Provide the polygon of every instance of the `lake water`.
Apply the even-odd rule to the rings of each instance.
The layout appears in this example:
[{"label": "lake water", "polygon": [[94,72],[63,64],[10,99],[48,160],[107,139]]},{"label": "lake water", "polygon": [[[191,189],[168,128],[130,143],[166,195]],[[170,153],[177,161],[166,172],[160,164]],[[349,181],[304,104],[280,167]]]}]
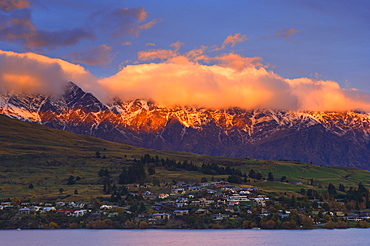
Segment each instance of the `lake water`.
[{"label": "lake water", "polygon": [[302,246],[309,245],[342,246],[356,245],[361,246],[370,245],[370,229],[364,229],[328,230],[324,229],[320,230],[82,230],[77,230],[4,230],[0,231],[0,245],[15,246],[62,246],[83,245],[96,246],[125,245],[189,245],[193,246],[200,245],[277,245],[281,246],[286,245],[295,245]]}]

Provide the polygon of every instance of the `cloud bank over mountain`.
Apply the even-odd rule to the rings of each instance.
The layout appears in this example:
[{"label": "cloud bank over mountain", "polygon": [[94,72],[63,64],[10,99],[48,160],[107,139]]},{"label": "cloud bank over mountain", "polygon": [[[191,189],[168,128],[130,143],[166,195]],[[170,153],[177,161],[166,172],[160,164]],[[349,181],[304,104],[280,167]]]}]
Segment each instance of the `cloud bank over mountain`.
[{"label": "cloud bank over mountain", "polygon": [[4,90],[49,93],[59,93],[64,82],[73,81],[87,91],[91,92],[104,102],[115,96],[125,100],[141,98],[153,100],[162,105],[169,105],[196,106],[208,108],[220,108],[239,107],[244,109],[263,108],[268,108],[292,110],[333,111],[361,110],[370,111],[370,95],[353,89],[343,89],[335,81],[327,81],[305,78],[287,79],[275,73],[262,64],[262,57],[243,57],[237,54],[229,53],[217,56],[209,56],[206,51],[215,47],[204,47],[181,54],[179,50],[181,43],[176,43],[167,51],[151,49],[147,56],[140,55],[147,61],[158,59],[161,61],[144,64],[130,65],[125,67],[115,75],[105,78],[97,78],[83,67],[65,61],[31,53],[19,53],[4,51],[0,51],[0,88]]}]

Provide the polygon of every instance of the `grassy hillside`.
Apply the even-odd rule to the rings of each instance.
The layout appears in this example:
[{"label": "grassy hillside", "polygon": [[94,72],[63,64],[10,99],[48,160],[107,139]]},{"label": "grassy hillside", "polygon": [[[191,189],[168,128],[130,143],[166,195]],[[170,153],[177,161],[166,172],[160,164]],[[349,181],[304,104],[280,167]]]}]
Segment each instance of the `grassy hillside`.
[{"label": "grassy hillside", "polygon": [[[87,136],[73,134],[65,131],[52,129],[38,124],[18,121],[0,114],[0,199],[11,198],[38,200],[58,199],[62,200],[87,201],[99,196],[103,196],[101,178],[97,176],[99,169],[106,168],[115,181],[124,166],[135,164],[133,159],[139,159],[145,154],[181,161],[190,161],[199,166],[203,163],[215,163],[221,166],[229,166],[239,169],[244,173],[248,174],[251,169],[257,172],[261,172],[265,179],[270,171],[276,180],[280,180],[284,175],[290,183],[277,181],[270,182],[251,179],[246,185],[255,186],[267,192],[295,192],[302,188],[309,189],[324,190],[329,183],[333,183],[336,187],[341,183],[348,187],[356,187],[360,181],[369,188],[370,184],[370,172],[363,170],[345,167],[323,167],[304,163],[288,161],[265,161],[250,159],[213,157],[181,152],[156,151],[103,140]],[[162,183],[170,182],[174,179],[186,182],[199,182],[204,177],[209,180],[226,179],[228,175],[207,175],[200,172],[192,172],[178,169],[170,170],[157,166],[155,175],[149,176],[149,181],[156,178]],[[67,186],[67,180],[71,175],[80,179],[75,184]],[[101,158],[96,158],[97,150],[101,154]],[[312,178],[315,186],[308,185]],[[34,189],[29,189],[29,184],[33,185]],[[78,194],[74,194],[76,190]]]}]

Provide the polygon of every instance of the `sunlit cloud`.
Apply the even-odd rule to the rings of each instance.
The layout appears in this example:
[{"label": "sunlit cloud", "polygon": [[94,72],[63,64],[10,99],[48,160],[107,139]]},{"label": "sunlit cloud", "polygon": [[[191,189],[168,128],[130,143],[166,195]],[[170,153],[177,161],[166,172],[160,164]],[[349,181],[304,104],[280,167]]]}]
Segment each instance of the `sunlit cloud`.
[{"label": "sunlit cloud", "polygon": [[138,59],[141,61],[155,60],[156,59],[165,60],[178,56],[178,51],[183,43],[182,43],[179,41],[176,42],[170,45],[170,47],[174,47],[176,49],[151,49],[146,51],[142,51],[138,52]]},{"label": "sunlit cloud", "polygon": [[143,30],[152,28],[153,26],[162,21],[159,19],[155,19],[149,22],[139,26],[139,28]]},{"label": "sunlit cloud", "polygon": [[107,65],[111,63],[114,57],[114,54],[112,54],[112,47],[111,47],[104,44],[89,50],[81,52],[74,51],[69,53],[66,57],[71,57],[71,61],[77,63],[81,63],[89,65]]},{"label": "sunlit cloud", "polygon": [[100,86],[96,83],[97,79],[82,66],[70,63],[60,59],[51,58],[33,53],[18,53],[0,50],[0,90],[4,91],[22,92],[35,93],[57,94],[62,92],[65,84],[69,81],[74,81],[80,85],[83,88],[89,91],[93,89],[96,94],[102,98],[105,96],[102,89],[95,90]]},{"label": "sunlit cloud", "polygon": [[[164,54],[166,58],[157,63],[126,65],[116,74],[110,77],[98,79],[81,66],[58,59],[50,58],[32,53],[17,53],[5,51],[0,51],[0,64],[5,64],[0,67],[0,89],[9,91],[24,91],[48,93],[57,93],[67,81],[73,81],[87,91],[92,93],[105,102],[110,98],[117,97],[123,100],[139,99],[151,99],[163,106],[195,106],[222,109],[233,107],[237,107],[245,109],[266,108],[305,111],[336,111],[359,110],[370,111],[370,95],[353,89],[344,89],[336,82],[305,78],[287,79],[267,69],[262,63],[262,57],[244,57],[238,54],[228,53],[213,57],[206,55],[203,48],[182,54],[177,50],[173,50],[171,56]],[[158,59],[160,52],[152,56],[153,59]]]},{"label": "sunlit cloud", "polygon": [[146,43],[145,47],[146,46],[155,46],[155,43]]},{"label": "sunlit cloud", "polygon": [[124,42],[123,41],[122,45],[132,45],[132,42],[128,41]]},{"label": "sunlit cloud", "polygon": [[[331,81],[318,81],[306,78],[294,79],[295,80],[286,79],[257,65],[261,60],[251,58],[248,65],[248,59],[244,60],[244,69],[235,71],[233,63],[230,68],[225,64],[221,65],[205,65],[191,62],[182,55],[164,63],[154,64],[129,65],[113,76],[99,81],[109,92],[113,96],[127,100],[141,98],[153,100],[162,105],[172,106],[176,105],[189,106],[197,106],[209,108],[221,108],[238,107],[246,109],[265,108],[292,110],[335,111],[342,111],[360,109],[370,111],[370,95],[359,93],[353,90],[343,89],[339,87],[338,83]],[[171,62],[179,58],[182,62]]]},{"label": "sunlit cloud", "polygon": [[247,36],[239,33],[238,33],[234,35],[229,35],[223,42],[221,46],[221,47],[216,48],[213,50],[220,50],[225,49],[226,46],[229,45],[232,47],[233,47],[238,43],[248,40]]},{"label": "sunlit cloud", "polygon": [[290,37],[293,35],[299,32],[299,31],[293,28],[289,28],[291,29],[286,29],[277,31],[276,33],[272,35],[268,35],[263,38],[281,38],[289,40],[287,41],[292,41],[294,40]]},{"label": "sunlit cloud", "polygon": [[248,40],[246,36],[247,35],[243,35],[239,33],[238,33],[234,35],[230,35],[223,41],[222,46],[227,46],[225,45],[231,44],[231,47],[233,47],[238,43],[242,42],[246,40]]},{"label": "sunlit cloud", "polygon": [[0,0],[0,10],[5,11],[11,11],[15,9],[29,8],[30,4],[28,0]]},{"label": "sunlit cloud", "polygon": [[351,89],[342,89],[337,82],[306,78],[288,79],[282,77],[272,71],[267,70],[268,66],[263,65],[261,57],[246,57],[233,53],[227,53],[215,56],[209,56],[210,47],[204,46],[181,54],[179,50],[182,43],[178,42],[170,45],[176,49],[155,49],[138,52],[139,61],[150,61],[160,59],[160,63],[129,65],[122,67],[121,71],[113,76],[98,81],[107,89],[109,94],[114,97],[119,97],[125,100],[141,98],[154,100],[162,105],[168,105],[197,106],[209,108],[221,108],[238,107],[246,109],[261,108],[271,108],[291,110],[336,111],[356,110],[357,109],[370,111],[370,95]]}]

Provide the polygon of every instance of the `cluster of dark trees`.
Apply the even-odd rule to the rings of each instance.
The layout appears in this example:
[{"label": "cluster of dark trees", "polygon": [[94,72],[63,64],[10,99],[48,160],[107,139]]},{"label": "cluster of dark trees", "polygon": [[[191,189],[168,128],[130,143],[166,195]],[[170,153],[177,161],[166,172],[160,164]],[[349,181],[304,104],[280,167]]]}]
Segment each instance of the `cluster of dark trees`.
[{"label": "cluster of dark trees", "polygon": [[226,166],[227,167],[216,165],[218,164],[212,163],[210,164],[202,164],[201,169],[201,170],[204,174],[215,175],[234,175],[243,176],[242,172],[238,169],[236,169],[232,167]]},{"label": "cluster of dark trees", "polygon": [[[231,183],[241,183],[250,181],[248,177],[259,180],[263,179],[262,173],[256,172],[252,169],[250,171],[248,175],[246,173],[242,173],[239,169],[232,167],[227,163],[225,165],[221,165],[214,163],[204,163],[200,166],[195,165],[192,161],[186,161],[188,160],[180,161],[172,160],[168,158],[164,159],[157,156],[152,156],[149,154],[145,154],[138,160],[134,159],[132,165],[129,165],[123,168],[118,178],[118,184],[138,183],[143,184],[150,175],[156,174],[155,167],[161,167],[171,171],[179,171],[184,170],[202,172],[203,174],[214,175],[229,175],[227,181]],[[112,192],[111,187],[112,181],[107,169],[101,169],[98,174],[99,176],[103,178],[104,187],[104,191],[109,194]],[[268,181],[275,181],[273,174],[270,171],[267,178]]]},{"label": "cluster of dark trees", "polygon": [[343,184],[339,184],[338,188],[338,192],[337,190],[333,184],[329,183],[327,190],[327,191],[329,195],[334,197],[337,199],[341,199],[345,201],[355,201],[357,204],[365,202],[366,206],[366,208],[370,208],[369,190],[360,182],[358,185],[357,189],[352,187],[346,190],[344,185]]},{"label": "cluster of dark trees", "polygon": [[[128,168],[124,167],[121,173],[118,178],[118,182],[119,184],[123,184],[138,183],[143,184],[147,177],[147,174],[145,170],[144,163],[140,161],[137,161],[136,164],[129,166]],[[151,173],[154,172],[155,174],[155,171],[151,171]]]}]

